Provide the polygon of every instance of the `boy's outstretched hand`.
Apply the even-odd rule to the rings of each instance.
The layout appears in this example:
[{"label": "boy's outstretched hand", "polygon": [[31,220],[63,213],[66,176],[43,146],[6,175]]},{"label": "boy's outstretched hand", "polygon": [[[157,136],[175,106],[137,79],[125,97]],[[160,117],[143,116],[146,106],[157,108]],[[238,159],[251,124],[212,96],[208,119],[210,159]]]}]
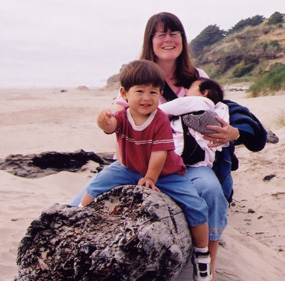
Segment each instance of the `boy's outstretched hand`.
[{"label": "boy's outstretched hand", "polygon": [[112,133],[115,131],[117,123],[116,119],[113,117],[111,111],[108,109],[104,109],[100,111],[98,116],[97,119],[97,125],[103,130],[107,133]]},{"label": "boy's outstretched hand", "polygon": [[160,192],[160,190],[156,187],[154,182],[151,178],[147,177],[145,177],[141,178],[138,182],[138,186],[144,186],[148,188],[150,188],[155,191]]}]

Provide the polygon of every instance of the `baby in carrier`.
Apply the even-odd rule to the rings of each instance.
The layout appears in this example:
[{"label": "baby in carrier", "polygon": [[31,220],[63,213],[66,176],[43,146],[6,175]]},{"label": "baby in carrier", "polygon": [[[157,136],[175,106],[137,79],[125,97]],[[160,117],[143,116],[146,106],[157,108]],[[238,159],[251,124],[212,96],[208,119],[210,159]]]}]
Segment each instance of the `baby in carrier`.
[{"label": "baby in carrier", "polygon": [[223,146],[228,146],[228,144],[216,147],[209,147],[210,142],[204,139],[203,138],[203,134],[210,134],[216,132],[205,127],[208,125],[222,126],[216,119],[216,115],[221,118],[226,122],[229,123],[229,113],[228,106],[221,102],[223,101],[224,95],[223,91],[218,83],[210,79],[204,78],[200,78],[194,82],[184,96],[160,105],[159,108],[167,114],[170,118],[176,150],[174,151],[183,158],[185,164],[189,166],[207,166],[212,167],[215,159],[215,151],[221,151]]}]

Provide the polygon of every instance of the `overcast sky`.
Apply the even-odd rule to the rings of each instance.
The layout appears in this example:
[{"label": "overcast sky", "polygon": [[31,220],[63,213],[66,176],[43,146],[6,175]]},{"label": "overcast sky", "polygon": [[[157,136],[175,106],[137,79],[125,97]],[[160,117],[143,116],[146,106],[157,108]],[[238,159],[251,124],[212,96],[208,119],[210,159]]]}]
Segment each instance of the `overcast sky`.
[{"label": "overcast sky", "polygon": [[194,0],[55,0],[5,0],[1,2],[0,13],[0,88],[27,87],[75,87],[81,85],[89,87],[101,86],[108,77],[119,71],[121,65],[137,58],[140,53],[145,25],[150,16],[159,12],[165,11],[173,13],[179,17],[183,24],[189,41],[194,38],[208,25],[216,24],[222,29],[227,30],[233,26],[239,21],[257,15],[261,15],[267,18],[275,12],[285,13],[285,0]]}]

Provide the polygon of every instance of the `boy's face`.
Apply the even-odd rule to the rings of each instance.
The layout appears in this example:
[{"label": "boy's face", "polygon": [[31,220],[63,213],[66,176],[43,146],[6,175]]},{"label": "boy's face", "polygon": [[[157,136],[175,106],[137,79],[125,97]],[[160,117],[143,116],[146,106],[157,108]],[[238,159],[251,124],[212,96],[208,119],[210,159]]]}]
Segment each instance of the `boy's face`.
[{"label": "boy's face", "polygon": [[201,92],[199,87],[201,83],[201,81],[196,81],[192,83],[190,87],[187,91],[185,95],[186,96],[207,96],[207,94]]},{"label": "boy's face", "polygon": [[130,113],[131,113],[133,118],[138,117],[147,116],[152,112],[156,110],[159,104],[159,102],[161,94],[160,88],[156,87],[155,87],[150,84],[151,85],[136,85],[130,88],[129,91],[125,91],[125,89],[121,87],[120,90],[121,95],[127,102],[129,106]]}]

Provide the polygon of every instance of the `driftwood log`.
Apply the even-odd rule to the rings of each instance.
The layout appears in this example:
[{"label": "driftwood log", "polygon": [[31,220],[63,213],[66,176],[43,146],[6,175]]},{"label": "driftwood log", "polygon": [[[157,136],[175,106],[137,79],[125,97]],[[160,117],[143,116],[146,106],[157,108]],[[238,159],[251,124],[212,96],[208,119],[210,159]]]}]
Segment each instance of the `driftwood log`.
[{"label": "driftwood log", "polygon": [[165,194],[156,192],[149,189],[128,185],[130,186],[120,186],[98,197],[95,203],[93,202],[84,208],[55,204],[41,214],[40,218],[32,222],[19,246],[17,261],[19,268],[15,281],[34,280],[40,281],[53,280],[80,280],[84,281],[93,280],[126,280],[130,281],[173,280],[178,276],[187,262],[192,250],[191,236],[183,213],[176,203]]}]

